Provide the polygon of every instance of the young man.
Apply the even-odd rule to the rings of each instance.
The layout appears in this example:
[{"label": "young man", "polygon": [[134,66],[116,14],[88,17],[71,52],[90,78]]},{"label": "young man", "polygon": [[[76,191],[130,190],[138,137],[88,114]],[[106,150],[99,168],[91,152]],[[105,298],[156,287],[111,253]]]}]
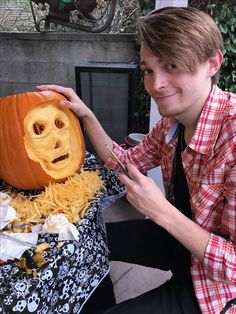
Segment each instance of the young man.
[{"label": "young man", "polygon": [[[166,7],[152,12],[139,20],[139,33],[141,45],[140,64],[143,72],[145,88],[156,103],[162,118],[140,144],[125,151],[111,140],[102,128],[95,116],[71,89],[55,86],[39,86],[39,90],[52,89],[65,95],[69,101],[64,101],[61,105],[72,109],[82,120],[88,135],[105,166],[119,171],[119,167],[104,147],[108,144],[128,168],[133,180],[124,174],[120,174],[120,180],[127,186],[127,199],[142,213],[151,219],[107,224],[108,241],[111,259],[124,261],[172,271],[173,275],[169,282],[141,296],[117,305],[106,312],[119,314],[186,313],[194,313],[219,314],[230,300],[236,297],[236,105],[236,95],[222,91],[216,86],[223,57],[222,53],[223,45],[221,34],[213,20],[205,13],[193,8]],[[146,171],[161,164],[166,195],[164,196],[153,180],[145,176]],[[236,313],[236,305],[229,309],[226,313]]]}]

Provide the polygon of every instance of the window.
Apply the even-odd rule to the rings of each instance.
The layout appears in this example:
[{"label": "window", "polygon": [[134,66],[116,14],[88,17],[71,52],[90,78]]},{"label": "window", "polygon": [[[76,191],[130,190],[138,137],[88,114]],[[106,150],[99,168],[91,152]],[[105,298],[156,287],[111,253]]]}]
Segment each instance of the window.
[{"label": "window", "polygon": [[[88,63],[75,67],[76,83],[76,92],[85,103],[93,111],[105,130],[113,140],[120,144],[124,142],[125,136],[133,131],[134,125],[133,116],[135,109],[136,86],[137,82],[137,65],[133,64],[115,63]],[[86,146],[87,150],[93,151],[92,147],[85,134]]]}]

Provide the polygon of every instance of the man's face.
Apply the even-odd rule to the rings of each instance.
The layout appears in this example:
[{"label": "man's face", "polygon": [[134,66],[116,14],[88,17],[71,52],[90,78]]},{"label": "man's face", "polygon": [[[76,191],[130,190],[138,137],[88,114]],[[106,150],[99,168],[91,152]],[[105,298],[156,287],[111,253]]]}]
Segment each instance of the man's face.
[{"label": "man's face", "polygon": [[144,45],[141,48],[141,61],[140,65],[144,75],[144,84],[147,91],[156,103],[160,114],[167,117],[174,117],[183,123],[185,119],[189,119],[193,115],[199,116],[211,88],[211,78],[208,71],[209,67],[208,63],[198,66],[194,74],[179,69],[176,65],[163,62],[148,49]]}]

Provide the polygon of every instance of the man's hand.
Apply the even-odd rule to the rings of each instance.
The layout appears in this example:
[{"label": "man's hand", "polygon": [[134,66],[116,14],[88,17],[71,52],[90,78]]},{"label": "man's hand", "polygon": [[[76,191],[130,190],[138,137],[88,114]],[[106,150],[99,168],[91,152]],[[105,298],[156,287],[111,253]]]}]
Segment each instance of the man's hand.
[{"label": "man's hand", "polygon": [[99,122],[94,114],[83,102],[77,95],[72,88],[63,87],[56,85],[41,85],[36,87],[40,91],[50,90],[64,95],[67,100],[64,100],[60,102],[61,107],[70,109],[82,120],[83,126],[94,148],[102,161],[104,162],[110,157],[110,152],[105,148],[106,143],[109,147],[113,147],[113,142],[111,138],[107,134]]},{"label": "man's hand", "polygon": [[151,219],[166,230],[187,248],[196,257],[201,261],[203,261],[205,252],[210,235],[210,233],[202,228],[183,214],[169,202],[168,202],[159,188],[152,179],[141,174],[133,165],[130,164],[126,166],[133,179],[132,180],[124,174],[120,174],[120,181],[127,186],[127,198],[129,202],[143,214]]},{"label": "man's hand", "polygon": [[59,93],[63,95],[64,95],[67,100],[61,101],[60,106],[63,108],[67,108],[72,110],[78,117],[82,119],[92,112],[90,110],[83,102],[74,91],[72,88],[69,88],[56,85],[41,85],[36,87],[39,91],[51,90]]},{"label": "man's hand", "polygon": [[129,174],[133,177],[133,181],[124,174],[120,174],[120,180],[127,188],[127,200],[144,215],[147,216],[156,222],[156,223],[161,224],[161,221],[165,212],[164,208],[168,205],[172,206],[166,199],[161,191],[152,178],[147,177],[139,172],[135,166],[128,164],[127,167]]}]

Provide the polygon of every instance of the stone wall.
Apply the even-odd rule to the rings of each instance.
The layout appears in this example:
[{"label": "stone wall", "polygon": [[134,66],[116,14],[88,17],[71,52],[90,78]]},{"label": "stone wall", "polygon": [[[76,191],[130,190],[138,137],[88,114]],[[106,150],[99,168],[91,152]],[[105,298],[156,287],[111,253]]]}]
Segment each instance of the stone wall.
[{"label": "stone wall", "polygon": [[136,60],[135,38],[135,34],[97,34],[57,33],[8,33],[0,32],[0,96],[4,96],[29,91],[34,91],[36,85],[43,84],[58,84],[75,88],[75,66],[89,62],[99,62],[106,63],[113,62],[130,63]]}]

